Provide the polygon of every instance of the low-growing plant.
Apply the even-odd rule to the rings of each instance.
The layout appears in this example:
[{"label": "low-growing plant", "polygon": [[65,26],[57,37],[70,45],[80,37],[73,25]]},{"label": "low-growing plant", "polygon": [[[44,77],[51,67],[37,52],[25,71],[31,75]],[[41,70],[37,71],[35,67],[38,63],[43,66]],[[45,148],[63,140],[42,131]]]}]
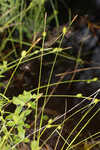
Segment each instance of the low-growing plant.
[{"label": "low-growing plant", "polygon": [[[0,94],[1,97],[0,102],[0,114],[1,112],[0,121],[0,125],[1,129],[0,131],[1,135],[0,144],[0,149],[4,149],[8,147],[11,149],[13,145],[14,145],[20,142],[20,141],[27,142],[30,140],[27,138],[25,138],[26,133],[26,129],[31,127],[30,126],[30,125],[26,123],[25,122],[27,118],[27,117],[30,113],[36,109],[36,104],[35,100],[41,97],[41,94],[37,95],[35,94],[31,94],[31,92],[24,91],[23,94],[19,95],[18,97],[14,97],[10,100],[2,94]],[[5,110],[7,106],[11,104],[10,103],[14,104],[16,107],[15,109],[12,113]],[[7,147],[4,146],[6,145]]]}]

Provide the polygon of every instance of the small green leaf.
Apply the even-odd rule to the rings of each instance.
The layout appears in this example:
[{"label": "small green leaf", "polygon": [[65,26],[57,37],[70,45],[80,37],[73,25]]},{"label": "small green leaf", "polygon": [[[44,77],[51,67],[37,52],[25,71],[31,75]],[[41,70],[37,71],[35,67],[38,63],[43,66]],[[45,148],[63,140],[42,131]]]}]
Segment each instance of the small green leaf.
[{"label": "small green leaf", "polygon": [[34,109],[36,109],[36,104],[33,100],[33,103],[32,101],[28,103],[28,107],[30,108],[30,107]]},{"label": "small green leaf", "polygon": [[38,99],[44,94],[41,93],[37,95],[35,94],[33,94],[32,97],[34,99]]},{"label": "small green leaf", "polygon": [[32,110],[28,109],[24,111],[23,111],[20,116],[22,118],[24,118],[31,113]]},{"label": "small green leaf", "polygon": [[25,137],[25,131],[22,126],[18,126],[17,130],[18,128],[18,136],[22,139],[26,138]]},{"label": "small green leaf", "polygon": [[7,126],[11,127],[15,125],[14,121],[8,121],[7,124]]},{"label": "small green leaf", "polygon": [[7,120],[12,120],[13,116],[13,113],[12,113],[7,116],[6,117]]},{"label": "small green leaf", "polygon": [[16,108],[14,113],[16,116],[20,114],[22,110],[22,106],[17,106],[17,108]]},{"label": "small green leaf", "polygon": [[21,93],[18,97],[13,97],[12,102],[13,100],[13,104],[18,105],[24,106],[32,97],[32,96],[31,92],[24,91],[22,95]]},{"label": "small green leaf", "polygon": [[32,95],[30,91],[24,91],[22,95],[21,93],[18,97],[13,97],[12,102],[14,103],[12,104],[24,106],[28,101],[29,103],[29,100],[33,98],[34,99],[39,99],[42,95],[42,93],[38,94],[39,95],[33,94]]},{"label": "small green leaf", "polygon": [[35,141],[35,140],[31,142],[31,150],[40,150],[40,148],[38,144],[38,141]]},{"label": "small green leaf", "polygon": [[13,136],[13,140],[15,144],[20,142],[21,139],[19,138],[18,134]]},{"label": "small green leaf", "polygon": [[23,142],[28,143],[30,142],[30,139],[26,138],[25,139],[24,137]]},{"label": "small green leaf", "polygon": [[47,121],[49,118],[47,115],[44,115],[43,118],[43,120]]},{"label": "small green leaf", "polygon": [[30,125],[29,124],[25,124],[24,127],[29,129],[30,127]]},{"label": "small green leaf", "polygon": [[18,105],[24,106],[25,103],[22,101],[17,97],[13,97],[13,101],[12,99],[13,103],[13,104]]}]

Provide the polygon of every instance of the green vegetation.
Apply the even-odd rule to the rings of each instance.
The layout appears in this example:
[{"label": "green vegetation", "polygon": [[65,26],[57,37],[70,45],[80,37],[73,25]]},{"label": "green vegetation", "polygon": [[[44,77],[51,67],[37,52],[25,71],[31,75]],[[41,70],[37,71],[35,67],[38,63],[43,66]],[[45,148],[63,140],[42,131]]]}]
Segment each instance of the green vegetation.
[{"label": "green vegetation", "polygon": [[[99,92],[99,90],[87,97],[79,93],[72,95],[65,94],[67,95],[53,94],[58,85],[68,83],[69,86],[74,83],[84,82],[88,84],[87,85],[93,82],[100,82],[96,76],[92,79],[76,80],[72,77],[72,79],[64,81],[61,78],[58,82],[52,83],[51,81],[57,60],[59,56],[63,59],[74,61],[76,65],[85,63],[80,56],[80,54],[76,57],[70,54],[66,54],[66,50],[70,50],[71,47],[62,48],[62,43],[64,38],[69,32],[75,21],[76,21],[77,15],[71,20],[71,13],[69,12],[70,15],[69,18],[70,21],[67,27],[65,26],[63,27],[61,32],[58,36],[53,42],[57,42],[58,46],[56,47],[46,47],[45,49],[45,44],[47,36],[47,28],[52,19],[55,19],[56,27],[59,28],[58,12],[52,0],[51,1],[51,5],[53,12],[49,17],[45,10],[45,4],[46,0],[33,0],[29,1],[21,0],[0,0],[0,35],[1,39],[0,46],[0,89],[4,89],[0,91],[0,149],[5,150],[20,150],[20,143],[25,149],[28,145],[32,150],[42,150],[43,147],[45,150],[47,145],[49,147],[48,141],[52,138],[53,134],[57,133],[57,139],[55,145],[55,150],[59,144],[60,140],[63,141],[62,144],[61,150],[67,145],[66,150],[75,149],[81,144],[85,145],[84,146],[84,150],[88,149],[92,149],[96,144],[100,144],[98,141],[90,145],[88,143],[89,140],[94,140],[99,136],[100,132],[98,132],[83,138],[81,141],[77,141],[77,138],[82,136],[82,132],[85,128],[100,110],[100,108],[96,110],[90,118],[86,119],[89,113],[90,113],[100,100],[96,98]],[[38,86],[33,89],[29,90],[25,90],[17,96],[13,95],[13,97],[8,94],[9,89],[14,83],[14,78],[19,74],[21,66],[36,60],[39,64],[39,69]],[[81,102],[76,105],[69,110],[65,110],[65,113],[51,117],[51,116],[45,113],[45,110],[51,97],[68,98],[81,99]],[[41,82],[42,78],[43,60],[44,56],[49,56],[50,54],[54,54],[54,60],[49,64],[52,65],[49,76],[47,85],[43,85]],[[83,114],[76,125],[72,129],[69,134],[65,138],[62,134],[63,129],[66,123],[70,121],[74,122],[73,121],[73,117],[78,115],[76,114]],[[45,140],[42,139],[42,137],[45,133],[52,129],[53,129]],[[85,102],[87,99],[90,103],[80,108],[81,104]],[[49,88],[52,87],[53,89],[51,93],[49,93]],[[39,104],[40,100],[43,101],[42,107]],[[70,116],[65,116],[70,112],[72,112]],[[63,73],[59,76],[63,77],[64,75]],[[49,63],[47,61],[47,66]],[[24,73],[21,74],[24,76]],[[75,70],[78,71],[78,69]]]}]

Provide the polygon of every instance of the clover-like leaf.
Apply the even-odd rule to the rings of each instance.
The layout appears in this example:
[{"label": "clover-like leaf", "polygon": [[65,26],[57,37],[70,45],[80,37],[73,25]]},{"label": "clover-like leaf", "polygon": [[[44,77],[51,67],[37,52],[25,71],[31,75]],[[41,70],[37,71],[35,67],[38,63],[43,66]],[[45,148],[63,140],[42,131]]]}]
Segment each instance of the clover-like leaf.
[{"label": "clover-like leaf", "polygon": [[23,94],[21,94],[17,97],[13,97],[12,102],[14,103],[12,104],[24,106],[32,97],[32,95],[30,91],[29,92],[25,91],[24,90]]}]

